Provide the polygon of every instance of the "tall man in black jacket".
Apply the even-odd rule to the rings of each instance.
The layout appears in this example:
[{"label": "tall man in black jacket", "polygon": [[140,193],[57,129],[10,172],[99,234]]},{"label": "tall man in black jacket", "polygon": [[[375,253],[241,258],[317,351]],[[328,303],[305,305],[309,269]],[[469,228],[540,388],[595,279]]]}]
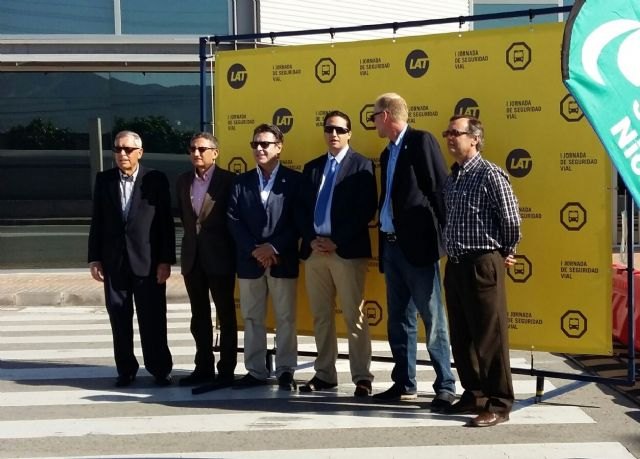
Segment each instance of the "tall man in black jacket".
[{"label": "tall man in black jacket", "polygon": [[439,261],[444,252],[441,242],[441,234],[445,221],[445,215],[442,191],[447,175],[444,160],[437,141],[431,133],[414,129],[407,124],[408,110],[406,101],[396,93],[386,93],[377,98],[370,120],[375,124],[379,136],[389,138],[389,144],[381,154],[380,242],[379,266],[385,277],[387,292],[388,324],[388,337],[395,365],[391,376],[394,383],[387,391],[374,395],[376,399],[387,401],[417,398],[416,365],[417,339],[417,312],[425,325],[427,349],[436,374],[433,388],[436,395],[431,404],[431,411],[440,412],[449,407],[455,397],[455,381],[450,362],[451,355],[446,316],[441,296]]}]

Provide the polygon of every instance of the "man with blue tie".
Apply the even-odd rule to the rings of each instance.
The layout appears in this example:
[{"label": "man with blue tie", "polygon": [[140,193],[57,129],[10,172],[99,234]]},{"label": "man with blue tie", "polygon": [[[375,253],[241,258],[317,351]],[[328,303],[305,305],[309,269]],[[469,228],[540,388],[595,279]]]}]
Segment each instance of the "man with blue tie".
[{"label": "man with blue tie", "polygon": [[104,284],[106,306],[112,329],[115,360],[118,374],[116,387],[126,387],[134,382],[139,366],[134,353],[133,317],[135,301],[145,368],[154,376],[156,385],[167,386],[171,384],[172,357],[167,344],[166,299],[166,282],[171,272],[171,264],[175,263],[175,237],[168,180],[162,172],[146,168],[138,164],[143,155],[142,140],[136,132],[123,131],[116,134],[113,150],[117,167],[97,174],[94,192],[92,217],[88,245],[88,259],[92,278]]},{"label": "man with blue tie", "polygon": [[389,93],[377,97],[370,120],[374,123],[379,136],[390,140],[381,157],[381,182],[379,248],[379,269],[384,273],[387,293],[387,332],[394,363],[391,377],[394,384],[387,390],[372,397],[383,402],[417,399],[416,363],[417,343],[417,312],[425,325],[427,348],[436,376],[433,389],[436,394],[431,404],[431,411],[441,412],[450,407],[455,397],[455,380],[451,367],[451,353],[446,314],[442,300],[439,261],[444,254],[442,235],[445,219],[443,188],[447,175],[444,159],[436,139],[431,133],[415,129],[408,125],[408,105],[399,94]]},{"label": "man with blue tie", "polygon": [[257,164],[256,168],[238,176],[233,185],[228,211],[229,227],[236,242],[236,262],[240,293],[240,304],[244,327],[244,362],[248,373],[233,384],[235,389],[247,388],[266,384],[269,372],[266,366],[267,343],[265,321],[268,295],[271,296],[276,322],[276,374],[280,388],[284,390],[292,390],[295,385],[293,374],[297,364],[296,299],[297,279],[299,271],[298,248],[299,234],[296,215],[300,193],[301,177],[300,173],[283,165],[279,160],[285,137],[276,125],[261,124],[255,128],[250,145]]},{"label": "man with blue tie", "polygon": [[368,224],[375,218],[377,193],[373,162],[355,151],[349,145],[351,134],[351,121],[344,112],[332,111],[325,115],[323,125],[324,139],[329,151],[304,165],[303,173],[305,180],[303,237],[300,256],[305,260],[306,287],[314,322],[314,333],[318,354],[314,364],[315,376],[300,388],[300,392],[311,392],[335,387],[338,383],[336,367],[338,352],[335,320],[336,308],[336,298],[347,328],[351,376],[356,387],[354,395],[364,397],[371,394],[373,376],[370,371],[371,345],[368,325],[364,312],[364,290],[368,259],[372,256]]}]

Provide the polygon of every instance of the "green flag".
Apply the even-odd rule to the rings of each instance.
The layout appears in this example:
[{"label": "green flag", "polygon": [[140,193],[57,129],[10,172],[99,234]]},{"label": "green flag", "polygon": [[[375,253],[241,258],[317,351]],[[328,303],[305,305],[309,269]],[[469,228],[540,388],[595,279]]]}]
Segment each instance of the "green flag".
[{"label": "green flag", "polygon": [[564,83],[578,103],[600,139],[636,203],[640,202],[640,0],[576,0],[565,27],[562,51],[562,71]]}]

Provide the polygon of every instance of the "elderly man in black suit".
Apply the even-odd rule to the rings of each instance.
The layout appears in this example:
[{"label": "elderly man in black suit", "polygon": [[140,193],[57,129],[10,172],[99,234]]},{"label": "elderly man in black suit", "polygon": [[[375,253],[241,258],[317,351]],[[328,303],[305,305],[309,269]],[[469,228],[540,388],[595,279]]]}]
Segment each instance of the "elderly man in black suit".
[{"label": "elderly man in black suit", "polygon": [[[220,167],[216,162],[219,152],[218,141],[211,133],[201,132],[191,138],[189,149],[193,169],[180,175],[176,184],[178,207],[184,230],[181,257],[181,269],[191,305],[192,318],[190,328],[196,344],[195,367],[194,372],[178,381],[183,386],[210,383],[210,389],[232,385],[237,359],[237,327],[234,294],[235,280],[235,244],[227,225],[227,210],[234,174]],[[213,345],[213,329],[209,293],[211,293],[216,311],[216,319],[220,326],[220,355],[217,380],[215,376]]]},{"label": "elderly man in black suit", "polygon": [[333,111],[326,113],[323,123],[324,137],[328,152],[304,165],[303,174],[305,179],[303,240],[301,248],[301,256],[305,261],[306,288],[314,321],[314,333],[318,354],[314,364],[315,376],[299,389],[302,393],[331,388],[337,385],[336,363],[338,352],[335,319],[336,297],[346,325],[349,345],[349,357],[352,380],[356,386],[354,395],[367,397],[371,392],[373,376],[370,371],[371,355],[371,344],[368,324],[363,310],[365,281],[368,259],[372,256],[368,224],[375,216],[377,201],[377,193],[373,162],[355,151],[349,145],[351,134],[351,121],[344,112]]},{"label": "elderly man in black suit", "polygon": [[408,105],[399,94],[386,93],[376,99],[370,121],[374,123],[379,136],[390,140],[381,157],[381,183],[379,249],[379,266],[385,277],[388,315],[387,322],[388,338],[394,361],[391,377],[394,383],[389,389],[373,396],[376,400],[389,401],[413,399],[417,398],[416,364],[417,342],[417,312],[425,325],[428,352],[436,374],[433,388],[436,395],[431,404],[431,411],[441,412],[450,407],[455,397],[455,380],[451,367],[451,354],[446,314],[442,300],[439,260],[444,254],[442,243],[442,232],[445,222],[443,188],[447,175],[444,159],[436,139],[431,133],[415,129],[408,125]]},{"label": "elderly man in black suit", "polygon": [[299,269],[298,248],[299,234],[296,213],[300,193],[301,173],[286,167],[279,160],[284,140],[283,134],[276,125],[263,124],[256,127],[250,144],[258,167],[237,177],[233,187],[228,213],[231,232],[236,241],[237,269],[239,283],[241,312],[244,324],[244,361],[248,373],[234,383],[234,388],[245,388],[266,384],[269,374],[266,364],[267,343],[265,321],[268,295],[271,296],[276,322],[276,374],[281,389],[290,390],[295,386],[293,374],[297,365],[296,308],[296,292]]},{"label": "elderly man in black suit", "polygon": [[94,279],[104,283],[105,298],[112,329],[115,359],[118,375],[115,386],[122,387],[130,385],[135,379],[139,365],[134,353],[133,332],[133,300],[135,302],[145,367],[154,376],[156,385],[165,386],[171,384],[172,357],[167,343],[166,300],[166,282],[171,272],[171,264],[175,263],[175,236],[171,208],[169,182],[162,172],[143,167],[138,163],[143,154],[142,142],[137,132],[123,131],[116,135],[113,149],[117,167],[97,174],[94,192],[93,208],[88,247],[88,258],[91,274]]}]

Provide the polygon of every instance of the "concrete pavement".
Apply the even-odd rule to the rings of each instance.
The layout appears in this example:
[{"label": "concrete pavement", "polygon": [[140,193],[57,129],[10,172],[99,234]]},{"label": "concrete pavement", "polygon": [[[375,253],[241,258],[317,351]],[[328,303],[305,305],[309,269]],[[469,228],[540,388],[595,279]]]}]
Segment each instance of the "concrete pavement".
[{"label": "concrete pavement", "polygon": [[[88,269],[82,269],[0,270],[0,306],[38,306],[42,305],[67,306],[98,306],[104,304],[103,285],[92,279]],[[167,302],[172,303],[189,303],[188,298],[178,266],[172,266],[172,274],[167,283]]]}]

